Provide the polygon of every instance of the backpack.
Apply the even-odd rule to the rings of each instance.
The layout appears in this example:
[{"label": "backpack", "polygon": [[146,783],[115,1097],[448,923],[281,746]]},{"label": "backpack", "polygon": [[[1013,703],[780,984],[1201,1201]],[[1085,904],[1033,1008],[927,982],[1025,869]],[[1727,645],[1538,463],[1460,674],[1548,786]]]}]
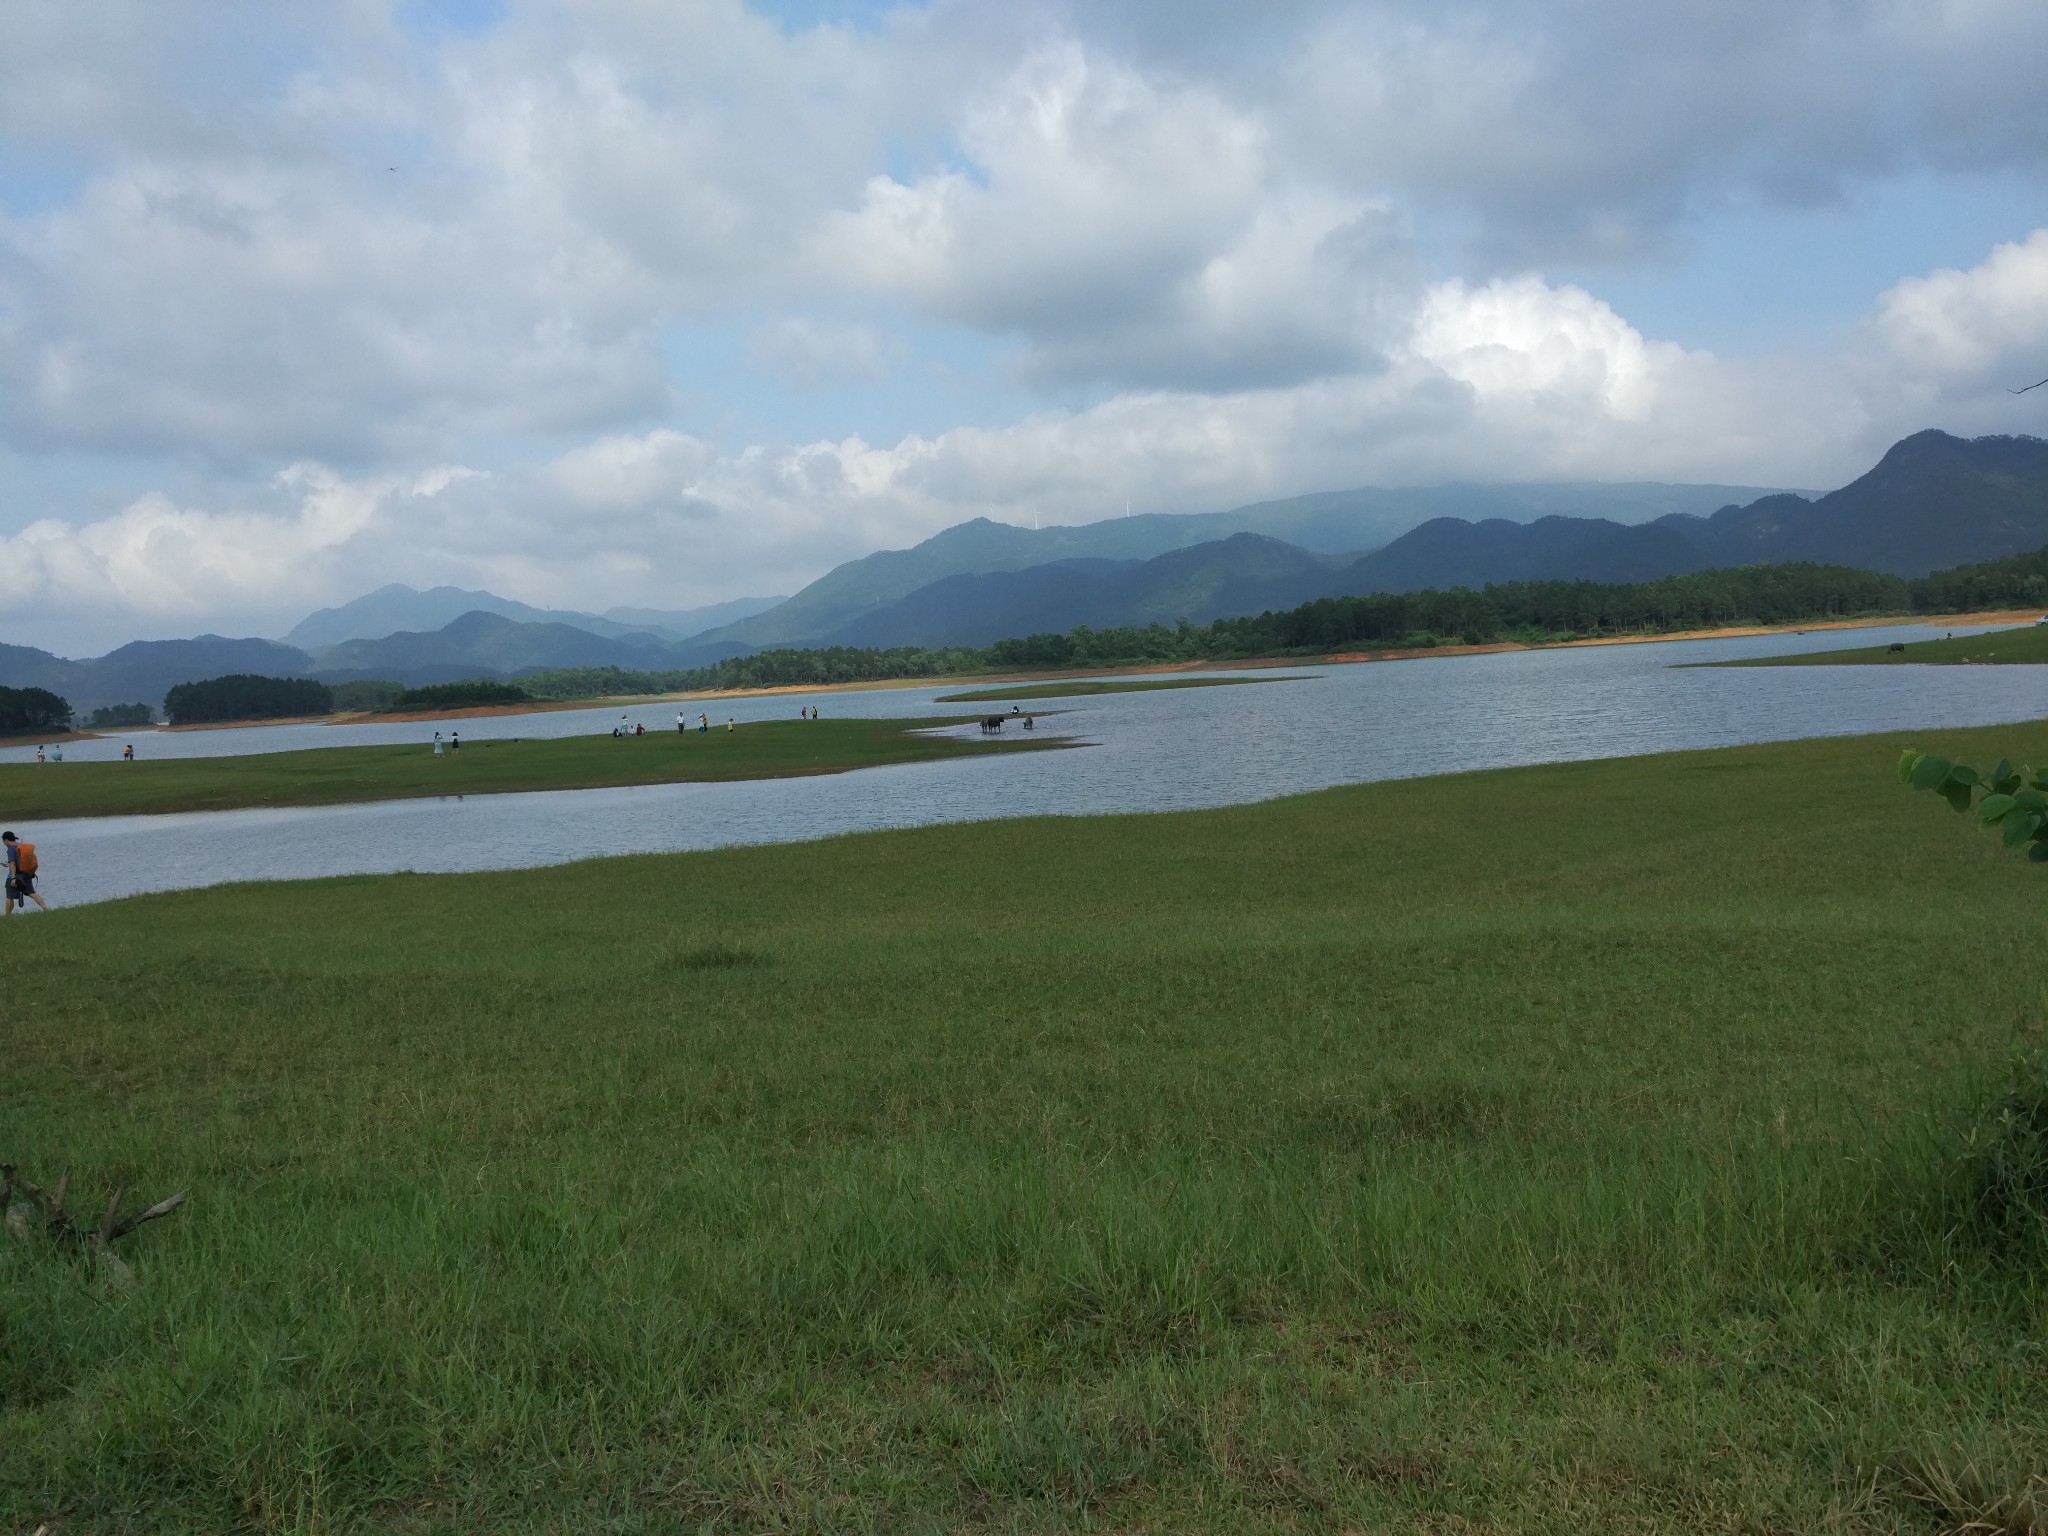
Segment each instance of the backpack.
[{"label": "backpack", "polygon": [[34,843],[21,841],[16,843],[17,855],[16,865],[19,875],[33,875],[38,871],[39,865]]}]

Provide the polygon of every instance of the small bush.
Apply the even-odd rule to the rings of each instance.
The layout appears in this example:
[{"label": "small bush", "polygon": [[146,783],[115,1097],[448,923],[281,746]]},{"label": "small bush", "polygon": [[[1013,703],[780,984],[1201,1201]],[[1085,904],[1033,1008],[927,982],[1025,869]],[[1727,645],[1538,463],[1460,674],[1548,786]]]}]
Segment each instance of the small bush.
[{"label": "small bush", "polygon": [[523,687],[498,680],[480,678],[406,689],[386,707],[395,710],[437,709],[515,704],[532,702],[532,696]]},{"label": "small bush", "polygon": [[135,703],[103,706],[93,711],[86,723],[89,728],[119,728],[145,726],[154,724],[155,712],[149,704]]},{"label": "small bush", "polygon": [[2030,1058],[2016,1070],[2014,1086],[1993,1101],[1966,1135],[1962,1163],[1965,1226],[1992,1252],[2003,1257],[2026,1257],[2048,1253],[2048,1060]]},{"label": "small bush", "polygon": [[405,685],[394,680],[360,679],[333,685],[335,708],[339,711],[369,711],[389,708],[406,692]]}]

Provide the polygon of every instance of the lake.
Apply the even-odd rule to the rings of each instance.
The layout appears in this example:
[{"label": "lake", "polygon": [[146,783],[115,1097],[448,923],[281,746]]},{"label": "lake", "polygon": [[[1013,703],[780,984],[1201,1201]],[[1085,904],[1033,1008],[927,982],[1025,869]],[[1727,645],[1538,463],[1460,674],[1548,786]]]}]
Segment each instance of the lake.
[{"label": "lake", "polygon": [[[802,840],[857,831],[1016,816],[1101,814],[1215,807],[1377,779],[1839,734],[1979,725],[2048,717],[2048,666],[1694,669],[1684,663],[1838,648],[1852,642],[1836,631],[1289,668],[1307,680],[1045,700],[1037,729],[1087,743],[1081,750],[895,766],[827,777],[427,799],[346,806],[15,823],[14,831],[39,843],[45,896],[56,906],[232,881],[350,874],[534,868],[596,856]],[[374,742],[416,742],[429,752],[434,731],[459,730],[468,741],[608,732],[622,711],[615,706],[456,721],[285,726],[133,735],[65,745],[71,758],[113,757],[132,739],[140,756],[208,756]],[[723,722],[789,718],[812,702],[828,717],[955,717],[977,707],[933,703],[944,687],[768,696],[686,706]],[[673,731],[678,704],[626,708],[626,719]],[[1927,639],[1923,626],[1858,630],[1852,640]],[[33,746],[0,751],[4,761],[33,757]]]}]

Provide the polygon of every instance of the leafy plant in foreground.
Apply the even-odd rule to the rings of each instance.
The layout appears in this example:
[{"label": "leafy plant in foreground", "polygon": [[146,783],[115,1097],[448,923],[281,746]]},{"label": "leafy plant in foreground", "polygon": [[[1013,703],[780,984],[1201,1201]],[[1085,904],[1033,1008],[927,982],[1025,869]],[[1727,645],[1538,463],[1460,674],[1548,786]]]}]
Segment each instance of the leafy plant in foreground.
[{"label": "leafy plant in foreground", "polygon": [[[1995,1102],[1968,1133],[1962,1159],[1969,1226],[1996,1251],[2038,1253],[2048,1241],[2048,1062],[2037,1055],[2018,1062],[2013,1088]],[[1939,755],[1907,749],[1898,762],[1899,777],[1911,787],[1940,794],[1960,814],[1975,809],[1980,825],[1998,830],[2007,848],[2026,847],[2029,860],[2048,864],[2048,776],[2002,759],[1988,775]]]},{"label": "leafy plant in foreground", "polygon": [[2034,862],[2048,862],[2048,775],[2001,760],[1988,775],[1939,755],[1908,749],[1902,754],[1897,767],[1900,780],[1915,789],[1938,793],[1960,814],[1975,809],[1980,825],[1998,830],[2006,847],[2027,847],[2027,857]]}]

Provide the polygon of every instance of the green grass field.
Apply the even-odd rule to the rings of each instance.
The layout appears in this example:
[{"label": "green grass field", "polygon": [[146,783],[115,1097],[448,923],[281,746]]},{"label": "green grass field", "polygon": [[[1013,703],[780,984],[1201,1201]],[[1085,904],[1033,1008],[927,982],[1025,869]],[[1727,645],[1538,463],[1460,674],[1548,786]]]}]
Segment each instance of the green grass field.
[{"label": "green grass field", "polygon": [[[35,1244],[0,1247],[0,1530],[61,1532],[1354,1531],[1930,1532],[2005,1519],[2048,1462],[2048,1250],[1999,1248],[1965,1220],[1964,1130],[2043,1030],[2042,871],[1892,776],[1901,738],[1865,738],[1395,782],[1210,813],[981,824],[484,876],[349,878],[152,897],[7,921],[0,1155],[47,1184],[68,1160],[86,1211],[124,1181],[149,1198],[191,1185],[190,1205],[123,1243],[136,1279],[117,1289]],[[1914,738],[1967,760],[2048,760],[2048,724]]]},{"label": "green grass field", "polygon": [[2048,626],[2028,626],[1948,639],[1907,642],[1903,651],[1893,652],[1885,645],[1805,654],[1702,664],[1718,666],[1908,665],[1979,663],[2008,664],[2048,664]]},{"label": "green grass field", "polygon": [[471,740],[456,752],[433,755],[430,724],[421,727],[428,740],[407,746],[349,746],[243,756],[148,760],[146,742],[140,761],[0,764],[0,802],[16,820],[275,806],[301,806],[421,797],[814,775],[888,764],[1065,745],[1056,741],[979,741],[918,734],[947,720],[923,720],[756,721],[727,732],[721,722],[705,734],[669,730],[626,739],[592,736],[506,741]]},{"label": "green grass field", "polygon": [[1240,685],[1254,683],[1311,680],[1297,676],[1253,677],[1174,677],[1110,680],[1063,679],[937,696],[935,703],[990,702],[1080,696],[1187,688]]}]

